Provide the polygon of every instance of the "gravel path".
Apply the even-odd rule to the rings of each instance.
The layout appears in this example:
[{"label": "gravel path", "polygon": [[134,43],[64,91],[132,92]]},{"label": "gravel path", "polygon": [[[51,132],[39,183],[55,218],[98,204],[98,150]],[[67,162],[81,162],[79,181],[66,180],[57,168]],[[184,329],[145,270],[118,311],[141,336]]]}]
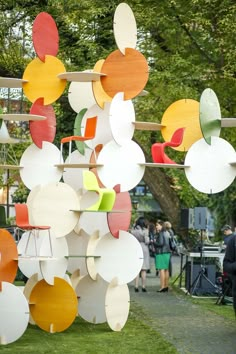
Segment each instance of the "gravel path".
[{"label": "gravel path", "polygon": [[[164,337],[175,346],[179,353],[187,354],[236,354],[236,321],[227,320],[220,316],[201,308],[202,307],[192,304],[187,295],[176,293],[170,290],[168,293],[158,293],[160,282],[159,277],[156,277],[154,270],[148,275],[147,286],[148,293],[139,292],[135,294],[133,284],[130,284],[130,288],[131,300],[142,306],[145,313],[151,318],[149,325],[156,329]],[[179,262],[175,258],[174,262]],[[178,268],[175,267],[178,273]]]}]

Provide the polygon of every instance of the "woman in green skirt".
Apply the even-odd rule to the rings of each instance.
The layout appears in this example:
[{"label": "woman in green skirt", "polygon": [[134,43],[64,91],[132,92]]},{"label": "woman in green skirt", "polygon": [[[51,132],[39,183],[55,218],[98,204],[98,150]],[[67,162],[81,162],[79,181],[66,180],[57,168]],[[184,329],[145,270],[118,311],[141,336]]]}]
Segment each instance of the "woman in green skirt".
[{"label": "woman in green skirt", "polygon": [[154,245],[156,249],[156,254],[155,258],[156,268],[157,269],[159,270],[161,287],[158,291],[159,292],[167,292],[169,288],[168,289],[169,277],[169,266],[171,254],[170,242],[170,238],[171,238],[170,234],[167,230],[163,229],[163,225],[161,221],[156,222],[156,229],[157,233],[156,233],[154,241]]}]

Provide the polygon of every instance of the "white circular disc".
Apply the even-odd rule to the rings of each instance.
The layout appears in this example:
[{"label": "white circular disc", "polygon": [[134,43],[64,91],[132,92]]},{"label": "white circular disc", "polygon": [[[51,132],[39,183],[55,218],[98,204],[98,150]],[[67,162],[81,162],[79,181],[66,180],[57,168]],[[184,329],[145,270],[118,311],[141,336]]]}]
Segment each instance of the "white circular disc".
[{"label": "white circular disc", "polygon": [[7,282],[2,282],[2,289],[0,292],[0,314],[1,312],[0,321],[0,326],[1,344],[6,344],[11,343],[15,341],[21,337],[25,331],[28,325],[29,317],[29,308],[28,303],[22,291],[12,284]]},{"label": "white circular disc", "polygon": [[[66,237],[67,242],[69,251],[68,255],[73,257],[69,257],[68,262],[67,268],[68,272],[72,274],[75,271],[79,269],[81,277],[83,275],[89,274],[88,273],[85,259],[87,247],[89,239],[89,235],[84,231],[80,229],[80,233],[78,234],[73,231],[68,235]],[[76,256],[80,256],[80,257],[76,257]]]},{"label": "white circular disc", "polygon": [[143,263],[143,252],[139,242],[137,240],[133,235],[125,231],[120,231],[118,239],[113,237],[110,233],[105,235],[100,238],[96,246],[94,253],[95,256],[99,256],[98,258],[94,258],[95,267],[97,272],[102,278],[108,282],[110,282],[115,278],[117,278],[117,285],[125,284],[133,280],[137,275],[140,271]]},{"label": "white circular disc", "polygon": [[[34,242],[34,236],[31,236],[29,240],[27,251],[27,254],[32,256],[33,257],[31,258],[25,258],[27,257],[19,258],[18,261],[18,266],[22,273],[28,278],[30,278],[33,274],[37,274],[40,279],[42,279],[41,271],[39,265],[39,261],[37,258],[32,258],[36,257],[35,245]],[[28,238],[29,232],[28,230],[27,232],[23,233],[19,242],[18,243],[17,247],[19,255],[23,255],[26,247],[26,243]],[[42,231],[42,232],[37,239],[37,248],[39,251],[44,235],[43,233],[46,231]]]},{"label": "white circular disc", "polygon": [[125,48],[131,48],[135,49],[137,40],[137,30],[136,21],[133,13],[130,7],[125,3],[120,3],[116,8],[114,16],[113,25],[113,27],[114,35],[117,46],[122,53],[125,54]]},{"label": "white circular disc", "polygon": [[135,128],[134,124],[131,123],[135,121],[135,113],[133,104],[131,100],[124,100],[124,93],[117,93],[112,100],[110,106],[109,118],[110,120],[110,125],[113,137],[117,144],[122,145],[131,140],[133,136]]},{"label": "white circular disc", "polygon": [[[44,260],[39,262],[40,267],[42,275],[45,281],[49,284],[54,285],[54,277],[58,277],[63,278],[66,272],[67,268],[68,260],[64,257],[68,256],[68,246],[65,237],[61,237],[63,238],[53,238],[52,240],[53,258],[48,260]],[[48,250],[48,239],[46,238],[45,237],[40,250],[40,255],[44,255],[46,250]]]},{"label": "white circular disc", "polygon": [[132,141],[127,142],[121,146],[112,141],[106,144],[102,149],[98,157],[97,163],[104,165],[101,167],[97,167],[97,172],[100,179],[104,186],[108,188],[112,188],[119,183],[121,187],[121,192],[128,191],[135,187],[139,183],[143,176],[145,171],[145,167],[138,164],[141,163],[145,163],[145,158],[144,153],[138,144],[131,140]]},{"label": "white circular disc", "polygon": [[[31,292],[33,288],[37,283],[38,281],[42,279],[42,277],[39,277],[37,273],[35,274],[33,274],[27,281],[24,288],[23,292],[29,304],[29,300]],[[29,319],[29,323],[33,325],[35,325],[35,322],[30,313]]]},{"label": "white circular disc", "polygon": [[105,144],[111,140],[113,139],[110,127],[109,119],[109,115],[110,103],[106,103],[104,107],[104,109],[102,109],[96,104],[89,108],[84,115],[81,124],[81,128],[82,136],[84,136],[84,132],[87,118],[97,116],[97,123],[95,136],[92,140],[88,140],[86,141],[86,145],[93,149],[99,144]]},{"label": "white circular disc", "polygon": [[32,202],[34,199],[36,195],[40,190],[41,189],[41,185],[36,185],[38,186],[33,187],[30,192],[27,198],[28,211],[29,215],[29,219],[30,223],[34,223],[31,213],[31,210]]},{"label": "white circular disc", "polygon": [[78,221],[78,214],[77,214],[71,210],[80,210],[79,198],[76,192],[70,186],[65,183],[57,182],[59,183],[52,183],[41,187],[40,191],[36,195],[31,205],[32,214],[34,221],[36,225],[51,225],[51,232],[56,238],[65,236],[71,232],[75,227]]},{"label": "white circular disc", "polygon": [[[83,170],[88,170],[88,168],[65,168],[63,174],[63,178],[64,182],[71,186],[75,191],[77,191],[82,188],[83,188]],[[91,156],[92,151],[89,149],[85,149],[85,155],[83,155],[77,150],[73,151],[70,156],[70,163],[72,164],[89,163],[89,160]],[[68,157],[65,162],[65,163],[69,163],[69,157]]]},{"label": "white circular disc", "polygon": [[99,235],[101,236],[109,232],[109,229],[107,219],[107,213],[105,212],[88,212],[84,211],[86,212],[82,212],[78,223],[78,227],[86,232],[90,235],[94,233],[97,230],[99,230]]},{"label": "white circular disc", "polygon": [[47,183],[56,182],[60,181],[63,171],[53,165],[60,163],[60,151],[54,144],[47,142],[43,142],[42,149],[39,149],[36,145],[32,144],[25,150],[20,160],[20,167],[21,165],[20,174],[21,178],[24,184],[30,189],[40,184],[42,185]]},{"label": "white circular disc", "polygon": [[90,82],[71,82],[71,83],[68,90],[68,97],[69,103],[71,107],[74,111],[78,113],[84,108],[88,108],[92,106],[92,105],[96,103],[93,93],[92,87],[92,83]]},{"label": "white circular disc", "polygon": [[78,312],[81,317],[85,320],[91,323],[97,324],[106,322],[105,305],[105,297],[108,285],[102,278],[98,276],[96,280],[92,280],[89,275],[85,275],[87,276],[82,277],[79,282],[76,288],[76,293],[79,298],[78,303]]},{"label": "white circular disc", "polygon": [[211,141],[211,145],[207,144],[204,139],[200,139],[192,145],[186,155],[185,162],[184,164],[191,167],[185,168],[185,173],[188,180],[191,185],[200,192],[209,194],[213,193],[217,193],[226,189],[233,181],[236,175],[236,168],[230,165],[229,162],[236,160],[235,151],[233,147],[228,142],[221,138],[216,137],[212,137]]},{"label": "white circular disc", "polygon": [[114,331],[120,331],[124,326],[128,318],[130,305],[130,297],[129,290],[127,284],[115,286],[111,282],[108,287],[105,300],[105,308],[107,320],[109,327]]}]

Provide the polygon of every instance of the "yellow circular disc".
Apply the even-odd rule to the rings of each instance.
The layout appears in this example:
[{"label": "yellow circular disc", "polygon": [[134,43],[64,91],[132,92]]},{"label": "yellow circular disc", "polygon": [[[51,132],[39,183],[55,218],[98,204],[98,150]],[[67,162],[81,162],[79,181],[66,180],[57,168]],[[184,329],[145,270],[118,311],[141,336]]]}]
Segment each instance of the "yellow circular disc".
[{"label": "yellow circular disc", "polygon": [[46,331],[51,333],[64,331],[66,329],[72,324],[78,312],[78,305],[77,296],[74,290],[71,285],[61,278],[55,277],[54,280],[54,286],[50,285],[44,280],[39,281],[33,288],[31,292],[29,300],[30,310],[33,319],[38,326],[42,329]]},{"label": "yellow circular disc", "polygon": [[166,110],[163,115],[161,122],[163,126],[161,129],[161,133],[165,142],[170,141],[173,134],[178,128],[185,128],[182,144],[174,149],[180,151],[188,151],[192,144],[203,137],[201,130],[199,116],[199,102],[195,100],[189,99],[183,99],[175,102],[170,105]]},{"label": "yellow circular disc", "polygon": [[64,79],[60,79],[56,76],[61,73],[66,72],[66,70],[62,62],[54,56],[46,55],[45,58],[45,62],[43,62],[38,58],[36,58],[29,63],[24,72],[23,76],[23,80],[29,81],[22,84],[24,93],[29,100],[33,103],[39,98],[44,98],[44,105],[49,105],[56,101],[62,94],[65,88],[67,81]]},{"label": "yellow circular disc", "polygon": [[[94,96],[95,99],[97,104],[100,108],[104,109],[104,104],[107,102],[111,102],[112,98],[106,93],[102,86],[101,81],[102,80],[98,80],[96,81],[92,81],[92,88]],[[93,69],[93,71],[97,72],[101,72],[101,69],[105,61],[106,60],[102,59],[98,61],[97,61]]]}]

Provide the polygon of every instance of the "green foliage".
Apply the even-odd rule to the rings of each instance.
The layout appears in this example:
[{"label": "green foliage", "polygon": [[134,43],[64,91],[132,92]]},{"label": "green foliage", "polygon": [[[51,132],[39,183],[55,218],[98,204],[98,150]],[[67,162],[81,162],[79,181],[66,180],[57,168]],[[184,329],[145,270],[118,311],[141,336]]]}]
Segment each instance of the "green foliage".
[{"label": "green foliage", "polygon": [[12,198],[12,202],[15,203],[25,203],[27,199],[29,193],[29,189],[22,183],[20,183],[18,187],[15,191],[11,196]]}]

